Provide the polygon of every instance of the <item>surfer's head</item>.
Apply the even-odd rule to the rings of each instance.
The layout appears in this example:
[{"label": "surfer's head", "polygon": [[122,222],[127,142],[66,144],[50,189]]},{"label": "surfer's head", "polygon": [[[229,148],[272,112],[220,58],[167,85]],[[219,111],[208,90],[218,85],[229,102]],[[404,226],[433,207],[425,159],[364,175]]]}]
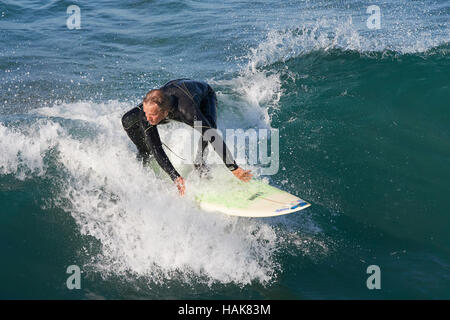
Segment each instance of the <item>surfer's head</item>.
[{"label": "surfer's head", "polygon": [[143,100],[143,110],[149,123],[153,125],[157,124],[167,117],[171,106],[171,100],[170,96],[166,94],[161,90],[157,89],[154,89],[149,91],[146,95]]}]

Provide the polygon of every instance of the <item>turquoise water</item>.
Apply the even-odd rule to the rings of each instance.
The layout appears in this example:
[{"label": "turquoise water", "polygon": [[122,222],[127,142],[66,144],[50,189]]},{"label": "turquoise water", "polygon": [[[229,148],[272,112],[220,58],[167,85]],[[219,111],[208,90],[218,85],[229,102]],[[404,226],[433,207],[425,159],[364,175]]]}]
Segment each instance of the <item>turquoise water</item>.
[{"label": "turquoise water", "polygon": [[[450,57],[449,1],[380,1],[381,28],[377,30],[367,28],[366,1],[229,1],[223,4],[209,0],[191,1],[135,1],[127,4],[116,1],[79,1],[81,30],[66,28],[68,1],[1,1],[0,6],[0,217],[1,275],[0,298],[115,299],[232,299],[450,299],[450,165]],[[189,197],[179,199],[173,186],[142,168],[135,159],[135,149],[121,127],[120,116],[139,102],[147,91],[171,79],[184,77],[209,81],[219,96],[219,128],[278,128],[280,137],[280,169],[276,175],[266,177],[270,183],[313,203],[301,213],[264,220],[228,217],[200,212]],[[77,264],[82,270],[81,290],[66,289],[66,267]],[[369,290],[366,285],[369,265],[379,265],[381,272],[381,290]]]}]

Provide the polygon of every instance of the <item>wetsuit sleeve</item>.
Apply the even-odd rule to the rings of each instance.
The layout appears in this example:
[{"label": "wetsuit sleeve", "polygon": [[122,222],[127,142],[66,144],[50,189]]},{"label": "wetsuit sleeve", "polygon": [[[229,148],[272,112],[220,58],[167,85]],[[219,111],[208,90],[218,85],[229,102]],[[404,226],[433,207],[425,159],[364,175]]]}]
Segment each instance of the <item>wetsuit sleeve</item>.
[{"label": "wetsuit sleeve", "polygon": [[194,117],[194,121],[201,121],[201,128],[194,125],[195,129],[201,132],[203,139],[204,139],[211,143],[215,151],[221,158],[224,163],[229,170],[233,171],[237,169],[238,167],[230,151],[226,145],[223,139],[215,128],[211,126],[210,122],[206,119],[197,106],[194,106],[195,112]]},{"label": "wetsuit sleeve", "polygon": [[160,166],[170,177],[173,181],[177,179],[180,175],[173,166],[162,147],[162,143],[156,126],[151,126],[146,120],[144,123],[145,141],[152,155],[153,155]]}]

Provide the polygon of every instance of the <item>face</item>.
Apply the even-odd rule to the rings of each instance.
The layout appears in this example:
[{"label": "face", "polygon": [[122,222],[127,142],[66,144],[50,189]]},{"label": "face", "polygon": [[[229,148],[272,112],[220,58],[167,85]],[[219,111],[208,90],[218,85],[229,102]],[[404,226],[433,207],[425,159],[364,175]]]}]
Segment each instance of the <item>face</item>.
[{"label": "face", "polygon": [[146,103],[148,104],[144,104],[143,109],[147,119],[150,124],[155,125],[162,121],[163,119],[167,117],[168,113],[168,111],[164,111],[160,109],[158,105],[153,103]]}]

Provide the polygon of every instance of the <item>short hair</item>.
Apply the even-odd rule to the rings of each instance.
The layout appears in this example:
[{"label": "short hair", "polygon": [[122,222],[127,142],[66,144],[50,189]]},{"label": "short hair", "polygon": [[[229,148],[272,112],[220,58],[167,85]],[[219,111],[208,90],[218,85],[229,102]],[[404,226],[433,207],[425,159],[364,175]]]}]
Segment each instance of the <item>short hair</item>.
[{"label": "short hair", "polygon": [[166,93],[159,89],[151,89],[145,96],[143,100],[143,104],[149,103],[153,103],[157,104],[159,108],[165,111],[169,110],[171,106],[171,101],[170,96],[166,94]]}]

